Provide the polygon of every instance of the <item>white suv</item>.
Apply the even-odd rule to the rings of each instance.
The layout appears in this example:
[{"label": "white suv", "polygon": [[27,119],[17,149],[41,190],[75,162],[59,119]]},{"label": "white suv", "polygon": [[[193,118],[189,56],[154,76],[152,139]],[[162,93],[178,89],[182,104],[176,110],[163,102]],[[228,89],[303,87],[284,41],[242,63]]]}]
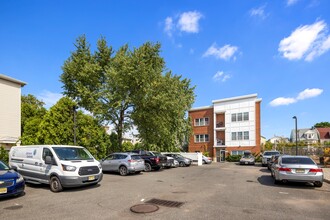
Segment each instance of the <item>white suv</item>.
[{"label": "white suv", "polygon": [[278,155],[281,153],[277,151],[265,151],[262,155],[262,166],[267,166],[269,160],[270,160],[273,155]]}]

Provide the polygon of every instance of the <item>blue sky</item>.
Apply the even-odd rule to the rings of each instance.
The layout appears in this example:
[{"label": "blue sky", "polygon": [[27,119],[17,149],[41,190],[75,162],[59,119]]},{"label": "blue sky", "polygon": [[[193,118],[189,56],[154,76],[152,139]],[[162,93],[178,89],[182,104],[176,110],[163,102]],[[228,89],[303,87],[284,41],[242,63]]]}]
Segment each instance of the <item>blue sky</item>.
[{"label": "blue sky", "polygon": [[196,85],[196,101],[192,107],[197,107],[211,105],[213,100],[256,93],[262,100],[261,112],[262,134],[268,139],[275,135],[288,137],[294,126],[293,116],[298,116],[298,128],[308,128],[321,121],[330,121],[330,73],[330,0],[276,0],[272,1],[234,0],[221,1],[209,0],[127,1],[94,1],[74,0],[40,1],[0,0],[0,73],[27,82],[22,94],[32,94],[46,102],[48,107],[52,105],[61,97],[62,87],[59,78],[62,72],[61,67],[74,49],[73,43],[78,36],[85,34],[93,49],[101,35],[107,38],[108,43],[116,49],[127,43],[131,48],[140,46],[147,41],[160,42],[162,46],[161,56],[165,59],[168,68],[174,73],[191,79],[192,85]]}]

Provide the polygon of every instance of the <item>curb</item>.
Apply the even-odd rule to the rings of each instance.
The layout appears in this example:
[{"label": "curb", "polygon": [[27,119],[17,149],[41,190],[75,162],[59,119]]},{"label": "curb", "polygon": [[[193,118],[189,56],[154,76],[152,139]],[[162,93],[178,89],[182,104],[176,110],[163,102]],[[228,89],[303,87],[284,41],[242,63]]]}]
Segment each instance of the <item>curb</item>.
[{"label": "curb", "polygon": [[323,180],[323,181],[329,184],[330,184],[330,180],[326,179]]}]

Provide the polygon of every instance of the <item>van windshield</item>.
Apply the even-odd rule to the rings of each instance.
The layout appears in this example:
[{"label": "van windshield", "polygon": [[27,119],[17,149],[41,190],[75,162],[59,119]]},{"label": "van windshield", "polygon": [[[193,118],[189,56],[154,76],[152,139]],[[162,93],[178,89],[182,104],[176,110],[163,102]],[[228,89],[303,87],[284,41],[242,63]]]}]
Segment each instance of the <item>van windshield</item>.
[{"label": "van windshield", "polygon": [[93,159],[93,157],[85,148],[67,147],[53,147],[54,150],[56,154],[60,160],[86,160]]}]

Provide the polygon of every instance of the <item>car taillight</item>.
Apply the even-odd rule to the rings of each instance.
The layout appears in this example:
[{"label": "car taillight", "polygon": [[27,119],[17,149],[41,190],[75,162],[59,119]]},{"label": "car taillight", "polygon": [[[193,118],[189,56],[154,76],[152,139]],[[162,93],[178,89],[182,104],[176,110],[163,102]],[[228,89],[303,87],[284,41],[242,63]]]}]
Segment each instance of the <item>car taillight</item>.
[{"label": "car taillight", "polygon": [[137,162],[134,160],[128,160],[129,163],[133,162]]},{"label": "car taillight", "polygon": [[310,169],[309,172],[313,173],[322,172],[324,171],[320,168],[316,169]]},{"label": "car taillight", "polygon": [[291,172],[291,169],[289,168],[281,167],[277,170],[282,171]]},{"label": "car taillight", "polygon": [[159,159],[160,160],[157,156],[157,158],[151,158],[151,160],[155,160],[156,163],[159,163]]}]

